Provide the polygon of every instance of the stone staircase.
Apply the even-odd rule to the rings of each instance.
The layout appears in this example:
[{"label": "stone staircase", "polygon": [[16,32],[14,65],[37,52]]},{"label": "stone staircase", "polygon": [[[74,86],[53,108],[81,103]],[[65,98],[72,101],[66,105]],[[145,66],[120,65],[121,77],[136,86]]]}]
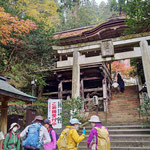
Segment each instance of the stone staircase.
[{"label": "stone staircase", "polygon": [[[138,124],[121,124],[119,125],[106,125],[109,131],[111,140],[111,150],[150,150],[150,128],[146,127],[142,127],[144,126],[142,124],[136,125]],[[90,125],[86,126],[86,137],[79,145],[79,150],[87,150],[86,142],[91,129]],[[80,133],[81,135],[81,130]]]}]

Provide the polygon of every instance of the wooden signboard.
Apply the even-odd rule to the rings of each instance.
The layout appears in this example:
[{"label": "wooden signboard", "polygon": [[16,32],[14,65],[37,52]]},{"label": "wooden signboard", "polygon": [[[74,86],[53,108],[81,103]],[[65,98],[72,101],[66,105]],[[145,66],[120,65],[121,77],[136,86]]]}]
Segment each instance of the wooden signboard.
[{"label": "wooden signboard", "polygon": [[113,42],[110,40],[105,40],[101,42],[101,47],[102,57],[107,57],[114,56],[114,49]]}]

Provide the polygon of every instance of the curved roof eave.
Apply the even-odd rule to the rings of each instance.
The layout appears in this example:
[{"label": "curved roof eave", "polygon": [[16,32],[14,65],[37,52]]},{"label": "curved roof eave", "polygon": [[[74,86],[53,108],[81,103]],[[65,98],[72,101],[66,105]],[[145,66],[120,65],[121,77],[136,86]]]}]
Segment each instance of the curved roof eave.
[{"label": "curved roof eave", "polygon": [[125,24],[125,18],[114,18],[97,26],[85,31],[83,30],[81,33],[74,35],[73,32],[70,32],[70,36],[67,37],[63,36],[63,32],[61,35],[59,40],[59,44],[57,45],[61,45],[63,46],[72,44],[76,44],[84,42],[89,42],[94,41],[101,40],[109,38],[120,37],[123,32],[126,27],[127,29],[127,26]]},{"label": "curved roof eave", "polygon": [[29,102],[36,101],[37,99],[38,98],[29,95],[23,92],[22,92],[19,90],[10,85],[7,81],[6,78],[0,76],[0,95],[8,96],[8,97],[24,101]]}]

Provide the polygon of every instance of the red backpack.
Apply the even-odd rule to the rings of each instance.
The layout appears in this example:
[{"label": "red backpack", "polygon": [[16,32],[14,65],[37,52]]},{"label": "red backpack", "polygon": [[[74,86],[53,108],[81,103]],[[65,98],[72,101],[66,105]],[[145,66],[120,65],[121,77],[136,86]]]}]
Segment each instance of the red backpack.
[{"label": "red backpack", "polygon": [[[4,137],[2,144],[2,149],[4,149],[4,143],[5,139]],[[9,131],[8,136],[9,134],[9,139],[8,142],[11,138],[11,133]],[[18,132],[17,135],[17,139],[19,139],[20,138]],[[7,133],[5,136],[6,138]]]}]

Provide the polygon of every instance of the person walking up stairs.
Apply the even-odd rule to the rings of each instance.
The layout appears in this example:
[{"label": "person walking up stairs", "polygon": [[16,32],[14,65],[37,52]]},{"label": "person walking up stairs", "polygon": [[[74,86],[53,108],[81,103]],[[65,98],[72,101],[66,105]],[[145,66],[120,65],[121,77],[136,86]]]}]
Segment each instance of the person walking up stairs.
[{"label": "person walking up stairs", "polygon": [[[111,137],[111,150],[150,150],[150,127],[145,124],[144,124],[140,122],[134,122],[130,123],[105,123],[104,126],[108,128],[110,139]],[[79,150],[91,150],[87,148],[87,142],[88,136],[90,134],[91,126],[88,126],[90,125],[86,123],[85,128],[86,126],[86,132],[88,135],[86,135],[85,139],[79,144]],[[79,131],[82,132],[82,129]]]},{"label": "person walking up stairs", "polygon": [[75,118],[70,120],[70,124],[68,127],[67,125],[65,129],[64,129],[59,137],[59,138],[57,142],[58,150],[78,150],[77,146],[79,142],[80,143],[85,137],[86,131],[87,130],[83,129],[82,134],[83,135],[79,136],[77,131],[79,127],[79,124],[82,124],[78,121],[79,120]]},{"label": "person walking up stairs", "polygon": [[90,132],[87,142],[88,149],[89,147],[90,149],[91,150],[110,150],[110,139],[108,129],[100,124],[101,122],[98,116],[94,115],[90,118],[89,122],[91,122],[92,127],[93,127],[91,131]]}]

